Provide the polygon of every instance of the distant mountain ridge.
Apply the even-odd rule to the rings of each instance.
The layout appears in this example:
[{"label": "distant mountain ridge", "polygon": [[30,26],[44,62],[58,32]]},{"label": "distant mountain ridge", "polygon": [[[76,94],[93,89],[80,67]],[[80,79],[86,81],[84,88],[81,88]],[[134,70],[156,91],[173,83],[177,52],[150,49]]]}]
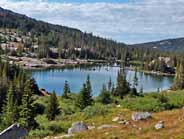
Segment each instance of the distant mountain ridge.
[{"label": "distant mountain ridge", "polygon": [[128,46],[135,47],[139,47],[150,48],[157,49],[162,51],[177,52],[184,52],[184,38],[177,38],[173,39],[169,39],[158,41],[143,43],[130,45]]},{"label": "distant mountain ridge", "polygon": [[[92,57],[100,57],[105,58],[106,56],[110,56],[111,58],[115,57],[119,57],[120,54],[121,56],[122,47],[124,47],[129,46],[130,48],[135,47],[141,47],[146,48],[157,49],[162,51],[179,52],[184,52],[184,38],[169,39],[158,41],[143,43],[130,45],[123,43],[119,43],[115,41],[96,36],[95,36],[91,33],[87,33],[83,32],[78,29],[68,27],[60,25],[56,25],[41,21],[31,18],[25,15],[19,14],[9,10],[4,9],[0,6],[0,28],[11,28],[18,29],[25,32],[30,32],[39,36],[43,34],[47,36],[51,35],[48,33],[53,33],[51,37],[53,37],[52,42],[52,46],[54,46],[59,47],[58,42],[58,41],[62,40],[61,44],[65,47],[71,48],[74,49],[75,47],[80,48],[87,50]],[[95,56],[92,55],[95,53]]]},{"label": "distant mountain ridge", "polygon": [[[100,37],[96,36],[91,33],[87,33],[83,32],[78,29],[76,29],[60,25],[56,25],[41,21],[28,17],[28,16],[16,13],[9,10],[4,9],[0,7],[0,28],[10,28],[20,30],[26,33],[30,32],[30,33],[38,38],[43,38],[42,36],[46,37],[45,41],[46,40],[49,40],[49,44],[48,42],[49,47],[63,47],[60,49],[70,49],[70,52],[68,52],[68,55],[71,55],[72,51],[76,48],[81,48],[82,50],[81,55],[80,53],[80,58],[104,59],[108,58],[113,59],[120,56],[123,48],[127,46],[123,43],[119,43],[113,40]],[[79,57],[78,55],[77,53],[77,57]]]}]

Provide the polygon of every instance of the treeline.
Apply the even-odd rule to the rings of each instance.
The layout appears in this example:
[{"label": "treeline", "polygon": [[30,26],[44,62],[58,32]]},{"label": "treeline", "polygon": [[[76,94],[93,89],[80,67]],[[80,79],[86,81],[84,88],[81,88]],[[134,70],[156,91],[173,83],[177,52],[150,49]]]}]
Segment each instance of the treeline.
[{"label": "treeline", "polygon": [[39,92],[38,87],[34,80],[29,77],[23,70],[16,66],[12,64],[9,64],[9,62],[0,62],[0,129],[3,129],[7,127],[16,122],[20,122],[22,126],[29,129],[34,128],[36,125],[34,118],[36,116],[34,112],[33,101],[33,95],[38,93]]},{"label": "treeline", "polygon": [[[47,47],[51,48],[54,47],[59,48],[59,53],[64,57],[68,57],[68,56],[72,57],[71,52],[73,55],[74,48],[81,48],[82,50],[80,56],[82,58],[91,58],[98,59],[108,57],[114,58],[121,54],[121,48],[126,46],[122,43],[118,43],[112,40],[102,38],[95,36],[91,33],[84,33],[79,30],[62,26],[50,24],[45,22],[39,21],[36,20],[23,15],[12,12],[7,10],[1,9],[0,14],[0,28],[3,28],[16,29],[19,31],[23,32],[23,34],[27,34],[28,32],[32,35],[31,36],[32,41],[35,37],[39,39],[38,42],[40,46],[41,51],[47,50]],[[67,52],[60,51],[60,50],[64,50],[62,49],[68,49]],[[40,57],[47,56],[49,56],[42,53]],[[46,47],[46,49],[44,48],[42,47]],[[76,53],[76,55],[80,55],[78,54]]]},{"label": "treeline", "polygon": [[[122,53],[126,53],[127,61],[134,60],[150,61],[155,58],[161,55],[168,55],[168,52],[163,53],[157,50],[145,48],[133,47],[128,47],[123,43],[119,43],[115,41],[95,36],[91,33],[84,33],[79,30],[63,26],[50,24],[45,22],[35,20],[24,15],[18,14],[7,10],[1,9],[0,12],[0,28],[9,29],[16,29],[17,34],[20,34],[20,36],[29,36],[29,38],[25,40],[24,45],[30,49],[30,51],[37,53],[38,57],[41,58],[49,57],[54,58],[68,58],[93,59],[116,60],[121,60]],[[35,50],[30,47],[38,44],[39,48]],[[57,54],[49,49],[57,47]]]}]

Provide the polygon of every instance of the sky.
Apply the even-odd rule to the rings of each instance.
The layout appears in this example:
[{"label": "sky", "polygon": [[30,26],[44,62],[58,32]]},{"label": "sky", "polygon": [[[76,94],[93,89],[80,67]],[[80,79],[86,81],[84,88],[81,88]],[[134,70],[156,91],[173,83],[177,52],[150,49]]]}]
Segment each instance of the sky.
[{"label": "sky", "polygon": [[92,33],[99,36],[130,44],[146,42],[159,40],[171,38],[184,37],[184,29],[182,28],[184,24],[184,0],[0,0],[0,7],[1,7],[41,20],[51,23],[56,24],[62,25],[79,29],[86,32]]}]

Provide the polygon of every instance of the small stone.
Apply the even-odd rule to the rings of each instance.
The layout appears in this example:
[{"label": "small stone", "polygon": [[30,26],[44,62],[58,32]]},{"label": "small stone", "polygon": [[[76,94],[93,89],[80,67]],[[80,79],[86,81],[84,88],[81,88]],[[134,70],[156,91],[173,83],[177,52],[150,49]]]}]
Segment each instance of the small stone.
[{"label": "small stone", "polygon": [[155,125],[155,129],[158,130],[164,128],[164,121],[160,121]]},{"label": "small stone", "polygon": [[119,108],[122,106],[120,105],[115,106],[118,108]]},{"label": "small stone", "polygon": [[109,135],[109,132],[106,132],[105,135]]},{"label": "small stone", "polygon": [[147,112],[136,112],[138,113],[133,113],[132,116],[132,120],[136,121],[145,120],[152,117],[151,113]]},{"label": "small stone", "polygon": [[66,134],[68,135],[64,135],[59,138],[60,139],[66,138],[70,138],[74,136],[73,134]]},{"label": "small stone", "polygon": [[117,123],[125,125],[129,125],[129,121],[125,120],[124,121],[120,121]]},{"label": "small stone", "polygon": [[108,125],[104,124],[106,125],[102,125],[97,128],[99,130],[104,129],[118,127],[116,126]]},{"label": "small stone", "polygon": [[90,130],[95,129],[95,126],[88,126],[89,131]]},{"label": "small stone", "polygon": [[137,128],[137,125],[131,125],[135,128]]},{"label": "small stone", "polygon": [[120,120],[120,117],[116,117],[111,120],[114,122],[116,122]]}]

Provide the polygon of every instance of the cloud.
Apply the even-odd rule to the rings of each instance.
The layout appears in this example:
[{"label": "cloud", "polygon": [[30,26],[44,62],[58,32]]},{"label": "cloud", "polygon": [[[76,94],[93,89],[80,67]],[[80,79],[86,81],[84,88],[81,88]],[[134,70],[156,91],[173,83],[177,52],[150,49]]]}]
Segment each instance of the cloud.
[{"label": "cloud", "polygon": [[89,32],[93,32],[94,34],[124,42],[130,43],[143,42],[147,41],[163,39],[168,38],[180,37],[184,35],[184,31],[181,27],[183,26],[184,20],[184,1],[182,0],[141,0],[138,2],[133,1],[125,3],[109,3],[105,2],[91,3],[73,3],[49,2],[46,0],[36,0],[20,1],[4,0],[0,0],[0,6],[41,20],[47,21],[51,23],[64,25],[81,29],[83,31]]}]

